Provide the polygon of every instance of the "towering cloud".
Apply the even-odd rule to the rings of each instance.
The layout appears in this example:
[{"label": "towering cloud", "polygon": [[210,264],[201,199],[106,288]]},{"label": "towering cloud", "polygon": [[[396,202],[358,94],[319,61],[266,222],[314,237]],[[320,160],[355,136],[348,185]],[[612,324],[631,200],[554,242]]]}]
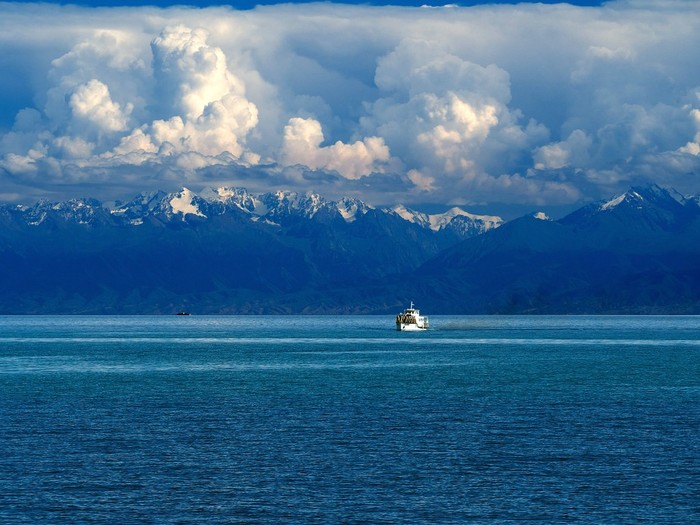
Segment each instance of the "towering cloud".
[{"label": "towering cloud", "polygon": [[156,112],[165,116],[135,130],[129,135],[123,138],[115,152],[122,155],[138,151],[150,153],[174,154],[186,152],[199,154],[203,157],[228,153],[239,159],[245,155],[245,137],[258,123],[258,111],[256,105],[245,98],[244,83],[229,71],[225,55],[220,48],[208,45],[207,41],[208,33],[203,29],[191,29],[182,25],[167,28],[151,42],[154,84],[159,97],[155,102]]},{"label": "towering cloud", "polygon": [[[633,182],[654,181],[690,192],[699,192],[700,150],[700,69],[700,14],[692,0],[616,1],[594,8],[532,4],[430,9],[321,4],[268,6],[241,12],[226,8],[111,8],[89,9],[31,4],[0,4],[0,43],[5,51],[0,89],[0,178],[3,199],[31,198],[48,191],[74,196],[84,184],[99,185],[102,197],[124,196],[143,189],[220,184],[361,192],[367,201],[497,202],[559,204],[607,195]],[[385,190],[404,193],[386,198]]]},{"label": "towering cloud", "polygon": [[519,167],[508,158],[526,154],[536,144],[547,137],[547,130],[533,121],[523,127],[519,122],[521,113],[508,107],[511,100],[509,73],[495,65],[482,66],[463,59],[451,53],[446,45],[423,40],[405,39],[392,51],[379,59],[375,80],[383,95],[372,104],[370,115],[363,119],[363,124],[380,136],[385,137],[393,152],[403,160],[415,184],[425,190],[462,184],[473,189],[478,185],[494,183],[493,174],[501,175]]}]

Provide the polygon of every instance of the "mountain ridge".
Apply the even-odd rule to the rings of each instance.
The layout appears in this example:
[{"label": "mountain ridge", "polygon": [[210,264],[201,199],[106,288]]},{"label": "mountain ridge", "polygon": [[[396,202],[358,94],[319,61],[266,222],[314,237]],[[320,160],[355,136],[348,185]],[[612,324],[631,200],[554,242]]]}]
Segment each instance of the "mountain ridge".
[{"label": "mountain ridge", "polygon": [[700,313],[700,208],[697,197],[684,197],[674,191],[651,185],[633,188],[612,198],[589,204],[556,221],[536,212],[505,223],[493,216],[476,216],[458,208],[433,216],[401,207],[379,209],[352,198],[329,201],[317,194],[279,191],[255,195],[242,188],[216,188],[198,194],[186,188],[174,193],[152,192],[109,206],[88,197],[54,204],[44,200],[32,206],[0,206],[0,303],[1,313],[173,313],[184,309],[199,313],[391,313],[413,300],[427,313],[476,313],[497,314],[536,313]]},{"label": "mountain ridge", "polygon": [[440,306],[429,302],[427,306],[456,311],[494,313],[699,313],[700,307],[700,209],[695,198],[679,198],[677,193],[652,185],[645,187],[635,187],[612,199],[590,204],[556,221],[526,216],[507,223],[500,228],[449,247],[415,271],[434,288],[459,290],[459,294],[443,295]]},{"label": "mountain ridge", "polygon": [[127,202],[116,202],[111,207],[89,198],[53,203],[41,201],[31,206],[0,206],[0,263],[6,270],[0,278],[0,312],[7,313],[166,313],[194,304],[190,309],[209,312],[230,311],[258,312],[299,311],[299,305],[280,310],[277,305],[281,296],[357,285],[415,269],[421,262],[465,237],[465,231],[431,230],[350,197],[331,202],[314,193],[301,194],[283,191],[253,194],[242,188],[215,188],[201,195],[186,188],[174,193],[154,192],[141,194]]},{"label": "mountain ridge", "polygon": [[[65,219],[88,224],[90,219],[99,214],[100,208],[109,212],[116,219],[124,217],[129,225],[139,226],[144,218],[155,215],[169,220],[177,217],[184,221],[191,215],[207,218],[233,210],[239,210],[272,223],[274,218],[283,219],[295,215],[311,219],[320,214],[326,220],[339,217],[349,223],[375,208],[356,198],[344,197],[336,201],[327,200],[315,192],[300,193],[282,190],[257,194],[248,192],[245,188],[231,187],[208,188],[198,193],[184,187],[176,192],[166,193],[162,191],[142,193],[127,202],[116,201],[111,207],[93,198],[77,198],[56,202],[41,200],[31,206],[21,205],[0,205],[0,209],[7,213],[25,213],[32,218],[31,225],[38,225],[51,209]],[[396,215],[409,222],[438,231],[448,228],[454,219],[461,224],[455,230],[467,236],[475,234],[464,229],[464,222],[478,223],[472,228],[479,233],[500,226],[504,221],[499,217],[473,214],[454,206],[444,213],[430,215],[409,210],[402,205],[397,205],[392,208],[378,209],[382,213]],[[402,208],[406,213],[396,213],[395,208]]]}]

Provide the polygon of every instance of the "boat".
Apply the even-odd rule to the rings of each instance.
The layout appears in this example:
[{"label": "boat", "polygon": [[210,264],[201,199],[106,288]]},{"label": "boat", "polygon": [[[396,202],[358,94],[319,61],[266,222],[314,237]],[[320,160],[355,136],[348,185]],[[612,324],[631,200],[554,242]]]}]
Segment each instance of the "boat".
[{"label": "boat", "polygon": [[396,316],[396,326],[398,331],[418,331],[427,330],[429,327],[429,321],[427,316],[421,316],[419,310],[413,307],[415,303],[411,302],[410,307],[404,310],[404,312],[400,313]]}]

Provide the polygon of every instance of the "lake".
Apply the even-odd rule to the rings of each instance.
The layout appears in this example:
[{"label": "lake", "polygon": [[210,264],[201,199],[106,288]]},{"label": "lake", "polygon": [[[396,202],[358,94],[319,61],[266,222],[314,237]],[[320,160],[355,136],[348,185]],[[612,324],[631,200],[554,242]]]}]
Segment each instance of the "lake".
[{"label": "lake", "polygon": [[392,316],[381,316],[14,316],[0,317],[0,523],[453,523],[700,523],[700,317],[523,317],[431,316],[429,332],[397,333]]}]

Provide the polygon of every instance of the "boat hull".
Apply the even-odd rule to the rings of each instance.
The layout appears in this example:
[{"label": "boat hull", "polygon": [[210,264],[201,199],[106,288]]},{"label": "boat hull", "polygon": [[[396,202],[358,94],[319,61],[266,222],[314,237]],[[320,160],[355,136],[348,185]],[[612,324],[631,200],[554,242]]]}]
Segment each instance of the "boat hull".
[{"label": "boat hull", "polygon": [[401,323],[397,323],[397,330],[400,331],[423,331],[427,330],[427,327],[417,326],[419,325],[411,323],[409,324]]}]

